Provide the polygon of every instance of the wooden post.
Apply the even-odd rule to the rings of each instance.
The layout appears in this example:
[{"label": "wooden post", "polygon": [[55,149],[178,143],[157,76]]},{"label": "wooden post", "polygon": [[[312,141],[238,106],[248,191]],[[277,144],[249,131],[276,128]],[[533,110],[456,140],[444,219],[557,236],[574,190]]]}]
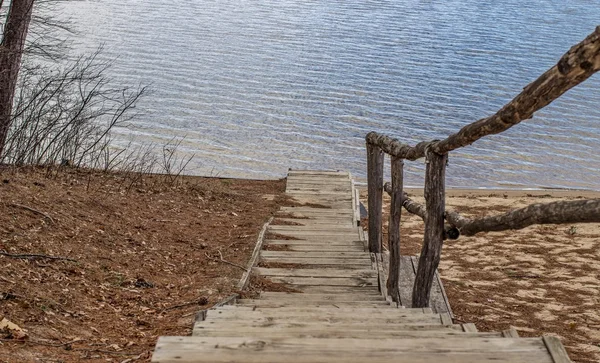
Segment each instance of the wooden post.
[{"label": "wooden post", "polygon": [[392,298],[394,302],[400,303],[399,285],[400,273],[400,226],[403,197],[403,160],[396,157],[391,157],[391,172],[392,184],[391,203],[388,232],[388,240],[390,256],[389,267],[389,275],[387,281],[387,289],[388,293]]},{"label": "wooden post", "polygon": [[384,154],[380,147],[369,144],[367,144],[367,162],[368,184],[368,220],[369,229],[368,233],[369,245],[369,252],[374,253],[381,253],[382,231],[382,210],[383,174]]},{"label": "wooden post", "polygon": [[425,233],[423,246],[419,260],[415,282],[413,289],[413,295],[412,308],[421,308],[428,307],[431,288],[432,284],[440,259],[444,234],[445,189],[445,171],[447,160],[447,154],[441,155],[429,150],[426,152],[427,161],[424,194],[426,201]]}]

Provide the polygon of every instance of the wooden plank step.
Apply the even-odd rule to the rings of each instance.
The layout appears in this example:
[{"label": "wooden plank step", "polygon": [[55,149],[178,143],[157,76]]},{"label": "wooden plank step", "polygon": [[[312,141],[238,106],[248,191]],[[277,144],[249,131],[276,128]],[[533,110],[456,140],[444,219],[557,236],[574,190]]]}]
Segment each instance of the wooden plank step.
[{"label": "wooden plank step", "polygon": [[[399,338],[403,339],[412,338],[442,338],[449,337],[472,338],[476,337],[495,338],[500,338],[501,334],[497,332],[465,332],[455,329],[449,329],[446,327],[439,327],[435,329],[423,330],[376,331],[372,331],[368,332],[368,338],[383,338],[387,339],[394,338]],[[366,334],[364,330],[324,331],[318,329],[314,330],[302,329],[304,330],[290,329],[284,329],[280,330],[262,330],[251,337],[255,338],[279,338],[284,337],[297,338],[329,338],[333,339],[348,338],[364,338]],[[203,330],[193,331],[193,336],[209,336],[216,337],[239,336],[241,331],[235,330]]]},{"label": "wooden plank step", "polygon": [[345,176],[350,177],[350,173],[346,171],[336,170],[320,170],[298,169],[290,169],[288,172],[288,176],[299,175],[330,175]]},{"label": "wooden plank step", "polygon": [[341,178],[336,178],[316,176],[309,177],[298,177],[288,178],[286,186],[292,186],[302,184],[309,184],[318,186],[325,189],[332,189],[337,187],[346,188],[351,188],[352,185],[349,179]]},{"label": "wooden plank step", "polygon": [[267,239],[264,241],[264,245],[278,245],[301,246],[314,246],[315,250],[319,248],[336,247],[360,247],[364,249],[364,243],[358,240],[330,240],[326,241],[321,239],[313,239],[291,240]]},{"label": "wooden plank step", "polygon": [[249,299],[242,299],[237,301],[237,305],[244,306],[250,306],[258,308],[270,308],[293,307],[306,306],[315,307],[323,307],[328,308],[333,307],[338,308],[361,307],[380,307],[391,308],[391,306],[388,302],[384,301],[354,302],[330,302],[308,301],[273,301]]},{"label": "wooden plank step", "polygon": [[320,219],[335,220],[342,222],[348,221],[353,222],[354,220],[354,213],[349,213],[341,215],[319,215],[294,211],[284,211],[280,210],[274,213],[276,217],[289,217],[298,219],[309,220],[316,220]]},{"label": "wooden plank step", "polygon": [[281,207],[280,212],[298,213],[307,214],[320,215],[318,216],[327,215],[340,216],[353,215],[354,211],[350,208],[336,208],[338,209],[330,208],[314,208],[308,207],[298,206],[296,207]]},{"label": "wooden plank step", "polygon": [[[355,322],[364,321],[363,316],[347,309],[341,312],[330,309],[326,312],[320,311],[282,311],[279,309],[271,309],[267,311],[259,310],[226,310],[217,309],[213,310],[209,310],[206,317],[208,319],[212,318],[235,319],[247,319],[266,318],[298,320],[306,319],[319,321],[323,319],[330,319],[350,320]],[[389,310],[381,310],[368,316],[369,319],[374,319],[378,321],[390,321],[396,323],[400,323],[405,319],[414,319],[425,316],[427,317],[436,316],[436,314],[417,312],[406,309],[395,309],[399,312],[393,311],[391,315]],[[440,320],[438,315],[438,319],[435,323],[437,324]],[[404,314],[401,310],[407,310]]]},{"label": "wooden plank step", "polygon": [[350,183],[353,182],[348,172],[345,174],[341,173],[337,174],[329,173],[318,173],[310,172],[312,173],[304,172],[306,173],[301,173],[291,172],[293,173],[288,173],[287,180],[310,179],[315,179],[315,178],[328,180],[326,179],[339,180],[344,180]]},{"label": "wooden plank step", "polygon": [[281,263],[302,265],[303,268],[312,268],[307,266],[340,268],[351,269],[363,269],[371,266],[371,261],[368,259],[346,259],[336,258],[338,259],[326,258],[316,259],[316,258],[272,257],[263,257],[260,262],[271,263]]},{"label": "wooden plank step", "polygon": [[378,283],[377,278],[337,278],[327,277],[323,278],[301,277],[276,277],[268,277],[268,279],[274,282],[290,285],[295,288],[294,285],[313,286],[317,286],[330,287],[335,286],[358,287],[366,287],[370,286],[377,287]]},{"label": "wooden plank step", "polygon": [[[355,292],[362,293],[369,293],[381,295],[378,288],[377,284],[373,285],[365,286],[352,286],[338,285],[334,286],[330,285],[308,285],[290,284],[290,287],[305,293],[351,293]],[[271,276],[269,279],[273,279]]]},{"label": "wooden plank step", "polygon": [[308,251],[276,251],[262,250],[260,256],[273,258],[278,257],[291,257],[300,258],[298,257],[306,258],[333,259],[337,258],[348,259],[368,259],[370,262],[370,257],[369,253],[363,252],[324,252],[320,251],[316,252]]},{"label": "wooden plank step", "polygon": [[[342,325],[345,327],[355,327],[358,329],[363,329],[364,321],[358,321],[357,316],[324,316],[320,315],[280,316],[266,316],[246,314],[223,315],[216,315],[208,316],[205,321],[198,323],[205,327],[212,326],[216,328],[238,323],[242,326],[252,326],[256,325],[260,327],[280,324],[283,326],[297,326],[300,324],[314,324],[317,328],[322,326],[324,330],[328,326]],[[398,317],[368,317],[368,325],[376,327],[379,324],[393,327],[399,325],[421,324],[426,325],[440,324],[440,318],[432,314],[421,314],[419,315],[409,315]]]},{"label": "wooden plank step", "polygon": [[280,234],[289,238],[314,239],[333,240],[331,239],[340,240],[346,239],[351,240],[358,240],[359,238],[358,233],[352,233],[344,232],[336,233],[335,231],[329,232],[303,231],[272,231],[272,233]]},{"label": "wooden plank step", "polygon": [[[257,310],[252,311],[231,309],[227,310],[216,309],[214,310],[209,310],[207,314],[207,319],[212,318],[240,319],[269,318],[269,317],[281,319],[282,318],[289,318],[293,320],[297,318],[307,318],[319,320],[329,318],[345,319],[355,321],[362,321],[361,315],[352,310],[337,311],[332,309],[325,311],[288,311],[284,311],[277,309],[271,309],[267,311]],[[412,309],[397,309],[391,312],[389,310],[377,311],[368,316],[369,319],[388,320],[399,323],[402,319],[410,317],[411,318],[425,316],[435,316],[437,314],[425,313],[421,310],[416,312]]]},{"label": "wooden plank step", "polygon": [[301,251],[308,252],[312,251],[315,252],[321,251],[326,252],[365,252],[363,246],[355,245],[356,246],[340,245],[321,245],[289,244],[282,244],[287,250],[301,252]]},{"label": "wooden plank step", "polygon": [[[340,219],[312,219],[288,218],[276,217],[275,220],[277,222],[297,223],[302,226],[320,226],[329,225],[340,226],[355,227],[352,222],[348,221],[346,218]],[[276,225],[275,223],[271,225]]]},{"label": "wooden plank step", "polygon": [[358,278],[377,278],[377,271],[369,269],[347,271],[349,270],[323,269],[296,269],[274,268],[262,268],[258,267],[252,269],[252,272],[265,276],[294,277],[335,277]]},{"label": "wooden plank step", "polygon": [[424,313],[429,314],[433,313],[430,308],[400,308],[390,305],[386,306],[368,307],[355,306],[349,307],[324,306],[320,307],[310,306],[284,306],[277,309],[263,308],[245,305],[227,305],[209,309],[209,313],[213,311],[227,310],[244,311],[260,311],[268,313],[273,312],[291,313],[292,314],[299,312],[321,313],[325,314],[332,313],[353,313],[357,316],[361,317],[379,314],[388,315],[392,315],[398,313],[402,314],[407,313],[422,314]]},{"label": "wooden plank step", "polygon": [[314,224],[312,225],[269,225],[268,230],[277,232],[282,231],[314,232],[321,233],[333,232],[342,234],[345,233],[353,233],[358,234],[359,230],[358,227],[352,226],[345,226],[337,224],[327,225]]},{"label": "wooden plank step", "polygon": [[353,294],[318,294],[300,293],[278,292],[273,292],[265,291],[260,294],[260,299],[265,301],[272,300],[285,302],[286,301],[305,301],[328,302],[333,302],[340,301],[344,302],[371,301],[385,301],[382,295],[362,294],[357,293]]},{"label": "wooden plank step", "polygon": [[325,199],[343,200],[349,202],[353,200],[351,193],[351,188],[342,187],[328,188],[322,188],[319,186],[311,184],[296,184],[287,187],[286,194],[296,200],[304,198]]},{"label": "wooden plank step", "polygon": [[310,176],[306,175],[301,177],[289,177],[286,184],[292,185],[296,183],[300,183],[305,182],[318,184],[324,187],[329,187],[332,185],[340,185],[351,186],[351,182],[349,178],[339,177],[334,177],[314,175]]},{"label": "wooden plank step", "polygon": [[296,183],[287,187],[286,194],[295,200],[298,201],[305,198],[326,200],[327,199],[342,200],[350,202],[353,200],[350,187],[337,186],[330,188],[324,188],[317,184],[304,184]]},{"label": "wooden plank step", "polygon": [[505,362],[518,363],[553,363],[541,338],[499,338],[475,337],[467,339],[462,337],[389,339],[360,339],[292,338],[285,337],[268,339],[264,338],[258,339],[242,336],[236,337],[160,337],[151,362],[208,362],[281,363],[283,356],[286,363],[335,362],[359,363],[370,362],[429,363],[434,362],[457,363]]},{"label": "wooden plank step", "polygon": [[193,331],[206,330],[231,330],[237,328],[241,331],[256,331],[257,333],[261,330],[271,330],[288,329],[293,328],[298,330],[303,329],[313,330],[320,329],[323,331],[330,330],[338,331],[347,329],[352,330],[375,331],[390,331],[403,330],[410,326],[424,327],[429,326],[437,328],[441,326],[440,319],[428,316],[424,314],[416,319],[406,319],[408,321],[380,323],[376,321],[370,322],[370,320],[354,321],[340,321],[336,322],[328,321],[306,321],[286,319],[282,319],[277,321],[263,320],[251,321],[253,320],[208,320],[200,322],[194,325]]}]

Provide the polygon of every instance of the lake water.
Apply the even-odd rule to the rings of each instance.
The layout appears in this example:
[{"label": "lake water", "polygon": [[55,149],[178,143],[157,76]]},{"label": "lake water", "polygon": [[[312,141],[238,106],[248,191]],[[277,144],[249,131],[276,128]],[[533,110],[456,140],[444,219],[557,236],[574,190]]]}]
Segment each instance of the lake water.
[{"label": "lake water", "polygon": [[[370,130],[386,133],[412,144],[424,140],[444,138],[462,126],[493,113],[558,60],[561,55],[600,25],[600,1],[596,0],[441,0],[437,1],[293,0],[170,0],[97,0],[64,2],[64,15],[72,17],[80,34],[78,49],[83,50],[105,43],[105,57],[116,58],[111,74],[124,83],[150,84],[153,92],[138,105],[143,115],[128,127],[118,130],[117,139],[164,144],[174,137],[184,138],[179,150],[196,155],[187,172],[195,174],[258,178],[283,177],[288,168],[345,169],[360,177],[366,176],[364,137]],[[526,121],[503,134],[489,137],[450,155],[448,185],[458,187],[555,187],[600,189],[600,76],[596,75]],[[408,185],[422,184],[423,161],[407,163]]]}]

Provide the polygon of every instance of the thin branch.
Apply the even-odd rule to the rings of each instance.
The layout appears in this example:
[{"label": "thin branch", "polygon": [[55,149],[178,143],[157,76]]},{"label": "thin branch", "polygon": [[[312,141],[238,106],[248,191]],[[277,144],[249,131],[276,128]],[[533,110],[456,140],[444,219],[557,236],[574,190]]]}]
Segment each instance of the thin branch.
[{"label": "thin branch", "polygon": [[220,258],[218,259],[211,256],[206,253],[205,252],[205,256],[211,260],[219,262],[222,262],[241,269],[244,271],[247,271],[247,268],[238,264],[228,261],[224,259],[222,254],[220,250],[218,250],[218,251]]},{"label": "thin branch", "polygon": [[43,216],[48,219],[54,224],[55,224],[55,222],[53,218],[49,215],[48,214],[30,207],[24,205],[13,203],[11,203],[10,206],[11,206],[24,209],[29,211]]},{"label": "thin branch", "polygon": [[41,254],[13,254],[9,253],[4,250],[0,250],[0,255],[1,255],[12,258],[19,259],[41,259],[58,260],[62,260],[74,262],[79,262],[76,260],[71,258],[65,257],[56,256],[52,256]]}]

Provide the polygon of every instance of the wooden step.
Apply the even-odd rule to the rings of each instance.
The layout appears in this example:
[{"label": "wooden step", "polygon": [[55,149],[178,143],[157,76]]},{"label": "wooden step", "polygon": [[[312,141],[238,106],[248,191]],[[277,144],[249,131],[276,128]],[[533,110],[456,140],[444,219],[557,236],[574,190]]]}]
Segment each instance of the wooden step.
[{"label": "wooden step", "polygon": [[343,239],[336,239],[328,238],[330,239],[316,238],[306,238],[301,239],[292,239],[288,240],[276,239],[266,239],[264,242],[265,245],[271,244],[278,245],[282,245],[286,244],[293,245],[315,245],[317,249],[319,245],[326,247],[329,246],[362,246],[365,244],[363,242],[357,239],[353,240]]},{"label": "wooden step", "polygon": [[[300,322],[304,323],[327,322],[333,323],[338,322],[360,322],[366,320],[353,313],[338,313],[332,312],[325,314],[318,312],[297,312],[293,314],[289,312],[278,312],[272,309],[272,312],[256,311],[240,311],[230,310],[220,311],[211,311],[207,314],[206,321],[211,320],[229,320],[244,321],[249,320],[254,322],[265,321],[284,323]],[[368,316],[369,323],[374,323],[385,324],[389,323],[394,324],[400,324],[408,322],[420,322],[423,324],[438,324],[440,321],[440,317],[434,314],[414,313],[408,313],[406,314],[376,314]]]},{"label": "wooden step", "polygon": [[302,257],[306,258],[329,259],[341,258],[344,259],[357,259],[370,260],[370,253],[361,252],[334,252],[312,251],[276,251],[264,250],[260,252],[262,257],[268,257],[272,258],[279,257]]},{"label": "wooden step", "polygon": [[287,314],[291,316],[295,315],[312,314],[322,314],[323,316],[336,315],[353,315],[358,319],[367,316],[392,317],[396,315],[402,316],[405,315],[414,315],[433,314],[432,310],[428,308],[417,309],[407,308],[394,308],[390,309],[353,307],[355,308],[339,308],[331,306],[326,308],[302,307],[284,307],[277,309],[255,309],[249,306],[233,305],[228,305],[215,308],[209,309],[207,314],[221,314],[223,311],[236,313],[254,313],[268,315],[278,315],[282,316]]},{"label": "wooden step", "polygon": [[321,269],[317,270],[313,269],[296,269],[274,268],[253,268],[252,272],[265,276],[295,277],[333,277],[356,278],[373,278],[377,277],[377,271],[369,269],[361,270],[354,270],[350,271],[346,270],[326,269]]},{"label": "wooden step", "polygon": [[320,268],[329,267],[341,269],[363,269],[371,267],[371,261],[368,259],[360,259],[324,258],[296,257],[262,257],[260,262],[269,263],[280,263],[293,264],[309,268],[313,266]]},{"label": "wooden step", "polygon": [[271,300],[278,301],[305,301],[328,302],[352,302],[363,301],[367,302],[376,301],[385,301],[382,295],[362,294],[358,293],[350,294],[318,294],[302,293],[280,292],[273,292],[265,291],[260,294],[260,299],[267,301]]},{"label": "wooden step", "polygon": [[354,313],[359,317],[369,316],[372,314],[393,314],[398,313],[403,314],[408,313],[423,314],[421,313],[431,314],[432,310],[429,308],[402,308],[392,307],[392,305],[372,307],[362,307],[358,306],[348,307],[337,307],[332,305],[320,307],[310,306],[284,306],[277,309],[265,308],[243,305],[225,305],[213,309],[209,309],[209,313],[213,311],[222,310],[249,311],[261,311],[269,313],[275,313],[280,312],[284,313],[311,312],[317,312],[325,314],[334,313]]},{"label": "wooden step", "polygon": [[297,230],[299,229],[281,231],[283,230],[274,230],[269,227],[269,232],[286,236],[291,238],[306,239],[334,240],[343,240],[350,241],[359,239],[359,235],[357,231],[344,231],[336,232],[335,230],[325,231]]},{"label": "wooden step", "polygon": [[465,363],[498,362],[525,363],[553,363],[552,359],[541,338],[521,338],[517,339],[478,337],[464,338],[464,337],[385,339],[357,339],[297,338],[284,337],[280,338],[254,338],[241,335],[237,337],[160,337],[151,362],[210,362],[279,363],[283,361],[291,363],[334,362],[360,363],[369,362],[432,363],[430,362]]},{"label": "wooden step", "polygon": [[445,326],[433,317],[426,318],[425,314],[417,318],[407,319],[406,322],[388,322],[382,323],[376,320],[350,321],[332,321],[318,320],[304,321],[288,319],[276,319],[237,320],[224,320],[216,319],[208,320],[197,323],[194,327],[194,333],[202,331],[229,330],[238,329],[241,333],[242,331],[259,334],[264,330],[294,330],[298,331],[305,330],[314,331],[318,329],[324,332],[329,330],[333,331],[356,330],[361,330],[365,332],[365,337],[368,337],[368,332],[375,331],[397,331],[410,330],[410,327],[416,327],[415,330],[443,328]]},{"label": "wooden step", "polygon": [[[357,227],[347,220],[347,218],[341,219],[311,219],[289,218],[278,217],[274,220],[277,221],[292,223],[297,223],[301,226],[336,226]],[[276,224],[271,224],[271,226],[278,225]]]},{"label": "wooden step", "polygon": [[341,308],[358,307],[380,307],[391,308],[391,306],[388,302],[384,301],[353,302],[340,302],[304,301],[293,300],[287,301],[270,301],[258,299],[242,299],[237,301],[237,305],[244,306],[249,306],[259,308],[272,308],[308,306],[315,308],[322,307],[330,308],[331,307]]},{"label": "wooden step", "polygon": [[[362,293],[367,293],[381,295],[379,290],[377,284],[364,286],[333,285],[311,285],[291,284],[287,284],[292,288],[299,291],[306,293],[351,293],[355,292]],[[275,278],[272,277],[266,277],[271,280]]]},{"label": "wooden step", "polygon": [[441,325],[439,318],[436,321],[435,316],[427,316],[427,315],[404,317],[400,319],[370,318],[366,321],[357,321],[356,318],[352,319],[344,317],[332,317],[304,316],[296,317],[292,316],[286,317],[261,317],[245,316],[241,316],[237,318],[224,318],[216,316],[209,317],[204,321],[196,325],[194,329],[211,328],[221,328],[225,329],[229,326],[237,326],[241,328],[250,327],[276,329],[294,327],[304,327],[312,330],[317,329],[326,330],[330,329],[371,330],[376,329],[378,325],[385,326],[382,330],[398,330],[407,325]]},{"label": "wooden step", "polygon": [[[309,252],[364,252],[364,246],[357,244],[352,246],[344,245],[328,245],[324,244],[320,245],[314,244],[310,245],[306,244],[290,243],[282,244],[279,245],[286,248],[284,250],[302,252],[300,251]],[[268,246],[266,249],[269,250]]]},{"label": "wooden step", "polygon": [[280,210],[281,213],[298,213],[308,215],[308,214],[316,216],[339,216],[339,217],[348,215],[349,216],[354,216],[354,211],[350,208],[337,209],[329,208],[316,208],[297,206],[299,207],[281,207]]},{"label": "wooden step", "polygon": [[311,286],[319,286],[324,287],[324,290],[336,286],[343,286],[356,288],[357,287],[365,287],[369,286],[376,287],[378,286],[378,282],[377,278],[337,278],[325,277],[321,278],[305,277],[283,277],[269,276],[268,279],[274,282],[286,284],[292,287],[296,285]]},{"label": "wooden step", "polygon": [[359,230],[358,227],[352,226],[330,225],[273,225],[268,226],[268,230],[279,232],[280,231],[309,231],[319,233],[327,233],[329,232],[358,234]]}]

